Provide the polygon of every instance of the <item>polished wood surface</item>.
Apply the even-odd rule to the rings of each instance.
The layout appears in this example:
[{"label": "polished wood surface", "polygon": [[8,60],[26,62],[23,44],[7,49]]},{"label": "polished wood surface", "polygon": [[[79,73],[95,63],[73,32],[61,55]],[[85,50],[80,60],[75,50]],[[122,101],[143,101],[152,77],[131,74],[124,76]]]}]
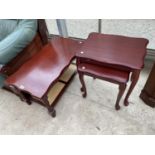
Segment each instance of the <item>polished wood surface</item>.
[{"label": "polished wood surface", "polygon": [[30,94],[39,98],[42,98],[44,94],[48,91],[49,87],[54,83],[61,74],[63,71],[70,63],[75,56],[75,54],[79,49],[79,43],[80,42],[69,39],[59,38],[55,38],[51,40],[49,44],[45,45],[43,49],[32,57],[31,59],[24,64],[22,66],[20,69],[6,80],[6,84],[9,85],[13,85],[22,90],[23,91],[30,93]]},{"label": "polished wood surface", "polygon": [[[124,101],[124,105],[126,106],[130,105],[128,100],[139,78],[140,72],[144,65],[144,58],[146,54],[146,47],[148,43],[148,40],[143,38],[134,38],[123,36],[115,35],[103,34],[95,33],[91,33],[88,38],[83,44],[79,52],[76,54],[77,58],[77,65],[79,66],[83,63],[87,63],[87,67],[89,63],[89,72],[86,68],[86,72],[79,69],[79,76],[82,86],[81,91],[83,91],[83,98],[87,95],[85,83],[83,78],[84,74],[88,74],[88,73],[95,78],[99,76],[103,77],[106,76],[106,80],[111,80],[111,82],[117,81],[119,84],[119,92],[115,106],[117,110],[120,108],[119,103],[120,99],[125,91],[126,85],[125,81],[124,80],[124,84],[122,79],[120,80],[119,74],[116,73],[118,72],[112,72],[113,69],[117,70],[123,74],[121,75],[126,75],[122,73],[125,71],[131,74],[131,83],[128,91],[125,97]],[[97,69],[94,65],[111,68],[112,69],[107,70],[103,75],[101,69]],[[120,82],[122,80],[121,84]],[[105,70],[104,68],[103,71]]]},{"label": "polished wood surface", "polygon": [[155,107],[155,62],[154,64],[148,78],[144,87],[142,90],[141,95],[140,93],[140,98],[148,105],[152,107]]},{"label": "polished wood surface", "polygon": [[129,72],[117,70],[115,69],[102,66],[92,64],[84,63],[80,63],[78,66],[78,70],[81,72],[85,72],[83,73],[87,74],[85,73],[95,75],[95,77],[100,77],[113,81],[117,83],[117,82],[124,83],[128,82],[129,76]]},{"label": "polished wood surface", "polygon": [[144,58],[146,54],[146,45],[148,44],[148,40],[147,39],[139,38],[134,38],[116,35],[112,35],[95,33],[91,33],[88,38],[84,43],[81,49],[77,54],[78,57],[90,59],[95,60],[102,63],[107,63],[113,65],[118,65],[122,66],[136,69],[140,69],[143,67],[144,63]]}]

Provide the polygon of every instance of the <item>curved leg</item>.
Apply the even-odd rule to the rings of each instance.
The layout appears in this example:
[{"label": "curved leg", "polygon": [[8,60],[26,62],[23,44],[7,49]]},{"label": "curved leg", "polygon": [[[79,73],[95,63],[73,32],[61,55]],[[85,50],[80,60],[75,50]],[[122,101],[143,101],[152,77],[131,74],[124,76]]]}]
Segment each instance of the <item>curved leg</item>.
[{"label": "curved leg", "polygon": [[124,105],[127,106],[129,105],[129,103],[128,99],[134,88],[139,78],[140,72],[138,69],[137,71],[135,71],[132,73],[131,80],[132,81],[126,96],[124,101]]},{"label": "curved leg", "polygon": [[9,85],[9,87],[14,93],[20,97],[21,101],[26,101],[26,98],[25,97],[19,89],[12,85]]},{"label": "curved leg", "polygon": [[42,98],[42,99],[48,110],[48,112],[52,117],[56,117],[56,112],[53,106],[50,106],[49,102],[46,95]]},{"label": "curved leg", "polygon": [[119,104],[120,100],[123,95],[126,88],[126,84],[120,84],[119,87],[119,91],[116,102],[115,107],[116,110],[119,110],[120,109],[120,105]]},{"label": "curved leg", "polygon": [[86,97],[87,95],[87,93],[85,84],[83,76],[83,73],[81,72],[79,72],[79,78],[82,85],[81,90],[83,93],[83,95],[81,96]]},{"label": "curved leg", "polygon": [[32,103],[31,99],[31,95],[26,93],[22,94],[24,95],[26,99],[26,103],[29,105],[33,104]]},{"label": "curved leg", "polygon": [[30,105],[32,104],[31,100],[31,96],[28,94],[23,93],[25,92],[19,91],[21,90],[16,87],[12,85],[9,86],[9,87],[14,93],[20,97],[21,101],[22,101],[26,102],[29,106]]},{"label": "curved leg", "polygon": [[56,112],[54,108],[55,107],[50,106],[52,107],[48,108],[48,112],[52,117],[56,117]]},{"label": "curved leg", "polygon": [[84,90],[83,87],[80,88],[81,92],[85,91]]}]

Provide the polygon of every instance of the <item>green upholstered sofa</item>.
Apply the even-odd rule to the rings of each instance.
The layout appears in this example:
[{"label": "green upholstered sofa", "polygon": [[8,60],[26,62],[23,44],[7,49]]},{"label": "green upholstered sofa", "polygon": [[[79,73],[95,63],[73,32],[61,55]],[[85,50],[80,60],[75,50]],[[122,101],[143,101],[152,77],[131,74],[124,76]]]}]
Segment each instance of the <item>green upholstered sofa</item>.
[{"label": "green upholstered sofa", "polygon": [[[32,41],[35,36],[37,32],[37,26],[38,28],[37,20],[33,19],[19,19],[15,20],[1,19],[0,22],[0,69],[1,71],[1,68],[15,57]],[[5,74],[4,76],[0,71],[0,87],[1,87],[3,86],[3,82],[5,78]]]}]

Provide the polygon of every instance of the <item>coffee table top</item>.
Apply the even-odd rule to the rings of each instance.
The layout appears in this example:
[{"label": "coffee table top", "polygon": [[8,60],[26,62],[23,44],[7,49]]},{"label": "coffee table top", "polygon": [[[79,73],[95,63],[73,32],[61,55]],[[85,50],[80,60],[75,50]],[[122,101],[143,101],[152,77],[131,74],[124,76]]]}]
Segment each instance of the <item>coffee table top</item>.
[{"label": "coffee table top", "polygon": [[19,70],[9,77],[7,78],[6,83],[8,85],[13,85],[17,87],[22,90],[27,92],[34,96],[41,98],[46,93],[49,88],[58,78],[64,70],[70,63],[75,56],[75,54],[79,49],[80,45],[81,46],[80,42],[71,39],[67,39],[59,37],[51,40],[50,43],[43,47],[43,49],[34,56],[28,61],[24,64],[23,64]]},{"label": "coffee table top", "polygon": [[84,43],[80,50],[76,55],[77,57],[91,59],[102,63],[106,63],[114,65],[119,65],[133,69],[140,69],[143,67],[144,63],[144,58],[146,54],[146,47],[148,43],[148,40],[143,38],[135,38],[122,36],[116,35],[103,34],[95,33],[91,33],[88,38]]}]

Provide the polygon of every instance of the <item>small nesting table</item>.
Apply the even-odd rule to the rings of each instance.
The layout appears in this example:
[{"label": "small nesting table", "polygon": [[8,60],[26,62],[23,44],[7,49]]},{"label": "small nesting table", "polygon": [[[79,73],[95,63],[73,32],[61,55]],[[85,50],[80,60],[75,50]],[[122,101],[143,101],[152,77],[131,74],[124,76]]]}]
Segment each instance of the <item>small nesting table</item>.
[{"label": "small nesting table", "polygon": [[7,78],[5,82],[6,87],[8,87],[23,100],[27,102],[29,104],[31,104],[32,100],[36,101],[47,107],[48,111],[52,117],[56,117],[56,112],[54,108],[54,106],[58,98],[62,93],[64,89],[68,85],[76,71],[76,67],[73,63],[72,65],[72,61],[75,57],[75,54],[78,52],[82,42],[75,40],[60,37],[56,37],[49,41],[49,43],[43,47],[43,49],[35,55],[28,61],[19,68],[19,70],[12,75]]},{"label": "small nesting table", "polygon": [[119,102],[124,92],[126,87],[126,83],[127,83],[129,79],[129,75],[131,74],[131,84],[127,93],[124,102],[125,107],[129,104],[128,99],[138,80],[140,72],[144,65],[144,58],[146,54],[146,47],[148,43],[148,40],[143,38],[134,38],[116,35],[112,35],[95,33],[91,33],[83,44],[80,50],[81,51],[78,51],[76,55],[77,59],[77,65],[79,76],[82,86],[81,90],[83,93],[83,97],[86,97],[87,93],[85,84],[83,76],[86,75],[93,76],[91,77],[103,79],[114,83],[119,84],[119,91],[117,99],[115,106],[116,110],[120,110]]}]

